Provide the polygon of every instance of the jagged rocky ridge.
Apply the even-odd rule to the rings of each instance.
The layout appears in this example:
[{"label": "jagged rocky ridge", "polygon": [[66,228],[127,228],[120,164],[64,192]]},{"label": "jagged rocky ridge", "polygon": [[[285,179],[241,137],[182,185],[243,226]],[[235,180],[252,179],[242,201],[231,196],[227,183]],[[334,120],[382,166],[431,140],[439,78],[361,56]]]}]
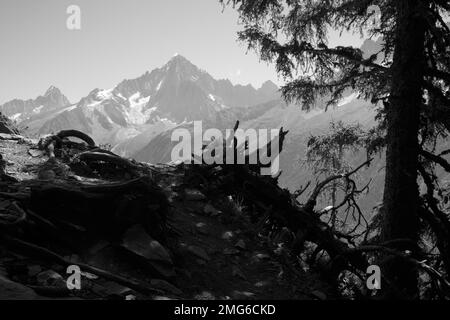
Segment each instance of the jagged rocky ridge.
[{"label": "jagged rocky ridge", "polygon": [[19,99],[15,99],[0,106],[0,111],[6,116],[12,120],[19,122],[27,121],[31,118],[42,116],[42,115],[55,112],[70,105],[69,100],[62,93],[59,89],[54,86],[50,86],[45,94],[34,99],[23,100]]},{"label": "jagged rocky ridge", "polygon": [[263,84],[261,88],[256,89],[251,86],[233,85],[229,80],[217,80],[180,55],[176,55],[162,67],[146,73],[137,78],[124,80],[109,90],[95,89],[75,104],[70,104],[57,88],[51,87],[44,96],[29,101],[13,100],[0,107],[8,117],[18,122],[26,131],[28,135],[37,136],[56,132],[67,129],[76,129],[90,135],[101,144],[110,144],[114,146],[138,136],[148,141],[158,134],[186,121],[201,120],[218,125],[233,118],[238,109],[255,105],[279,98],[278,87],[270,81]]}]

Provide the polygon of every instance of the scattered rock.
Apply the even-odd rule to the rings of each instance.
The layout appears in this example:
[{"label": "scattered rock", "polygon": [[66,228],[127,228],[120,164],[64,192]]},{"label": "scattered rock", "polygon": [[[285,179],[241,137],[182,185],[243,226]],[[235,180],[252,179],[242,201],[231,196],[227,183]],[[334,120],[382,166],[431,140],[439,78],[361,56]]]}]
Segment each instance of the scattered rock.
[{"label": "scattered rock", "polygon": [[37,157],[42,157],[44,154],[44,152],[40,150],[36,149],[29,149],[28,152],[29,156],[30,154],[31,156],[36,158]]},{"label": "scattered rock", "polygon": [[178,288],[170,283],[164,280],[158,279],[153,279],[150,281],[150,285],[156,289],[158,289],[166,292],[171,293],[175,295],[181,295],[182,293],[182,291]]},{"label": "scattered rock", "polygon": [[128,252],[141,259],[142,264],[151,272],[156,276],[168,279],[176,275],[171,257],[167,250],[157,241],[150,237],[141,225],[137,225],[130,228],[125,234],[122,241],[122,248]]},{"label": "scattered rock", "polygon": [[247,279],[239,267],[235,266],[233,266],[232,269],[232,276],[241,278],[241,279],[245,280]]},{"label": "scattered rock", "polygon": [[61,275],[56,272],[52,270],[48,270],[38,274],[36,278],[38,285],[46,287],[58,287],[65,288],[66,286],[66,282]]},{"label": "scattered rock", "polygon": [[169,301],[174,299],[168,298],[170,297],[160,296],[155,296],[154,295],[153,300],[168,301]]},{"label": "scattered rock", "polygon": [[246,245],[243,239],[239,240],[235,245],[235,247],[239,249],[244,250],[246,249]]},{"label": "scattered rock", "polygon": [[259,260],[266,260],[270,259],[270,256],[267,254],[259,253],[255,255],[255,259],[256,258]]},{"label": "scattered rock", "polygon": [[312,292],[311,291],[311,295],[320,300],[326,300],[327,298],[326,294],[320,291],[316,290]]},{"label": "scattered rock", "polygon": [[237,300],[246,300],[253,299],[255,296],[255,294],[251,292],[241,291],[236,291],[235,289],[231,295],[232,299]]},{"label": "scattered rock", "polygon": [[218,216],[221,212],[214,207],[210,204],[206,204],[204,207],[204,213],[213,217]]},{"label": "scattered rock", "polygon": [[157,241],[151,238],[147,233],[141,225],[136,225],[127,230],[124,236],[122,246],[123,247],[137,255],[141,256],[149,260],[160,261],[172,265],[172,260],[169,254],[165,248]]},{"label": "scattered rock", "polygon": [[180,197],[178,193],[174,191],[166,191],[168,194],[168,199],[167,197],[168,202],[172,204],[176,202],[175,201],[180,199]]},{"label": "scattered rock", "polygon": [[201,201],[206,199],[206,196],[198,190],[194,189],[185,189],[185,200],[190,201]]},{"label": "scattered rock", "polygon": [[206,228],[206,224],[202,222],[200,222],[196,224],[197,231],[201,233],[202,234],[207,235],[208,233],[207,229]]},{"label": "scattered rock", "polygon": [[209,261],[210,259],[208,255],[205,250],[199,247],[190,245],[192,246],[190,246],[187,247],[187,250],[199,258],[205,260],[205,261]]},{"label": "scattered rock", "polygon": [[271,284],[270,283],[269,281],[259,281],[255,283],[254,286],[260,288],[265,287]]},{"label": "scattered rock", "polygon": [[231,231],[227,231],[223,233],[222,238],[222,239],[226,240],[230,240],[234,237],[234,233]]},{"label": "scattered rock", "polygon": [[211,293],[207,291],[204,291],[199,294],[195,295],[194,298],[196,300],[216,300],[215,296]]},{"label": "scattered rock", "polygon": [[223,252],[226,255],[237,255],[241,252],[239,250],[232,248],[225,248]]}]

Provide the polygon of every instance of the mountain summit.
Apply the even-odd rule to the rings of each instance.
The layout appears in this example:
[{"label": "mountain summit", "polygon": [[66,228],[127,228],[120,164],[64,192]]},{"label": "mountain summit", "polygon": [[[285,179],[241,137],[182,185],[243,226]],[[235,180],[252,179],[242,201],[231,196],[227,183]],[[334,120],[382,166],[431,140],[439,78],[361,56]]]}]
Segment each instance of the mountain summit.
[{"label": "mountain summit", "polygon": [[70,103],[66,96],[57,88],[54,86],[50,86],[44,94],[34,99],[23,100],[19,99],[15,99],[0,106],[0,111],[6,116],[13,120],[20,122],[24,121],[43,113],[55,111],[68,106]]},{"label": "mountain summit", "polygon": [[45,96],[49,96],[53,94],[60,94],[61,92],[58,88],[52,85],[51,85],[47,90],[44,95]]},{"label": "mountain summit", "polygon": [[197,67],[184,57],[180,55],[176,55],[170,59],[168,63],[158,70],[159,72],[157,90],[156,94],[151,96],[148,106],[150,108],[158,107],[161,116],[172,118],[178,122],[185,120],[190,120],[210,118],[217,111],[232,107],[246,107],[255,105],[278,98],[278,88],[271,82],[266,82],[261,89],[257,90],[252,86],[233,85],[229,80],[216,80],[211,75]]},{"label": "mountain summit", "polygon": [[234,85],[228,80],[217,80],[181,55],[175,55],[162,67],[149,71],[134,79],[125,79],[112,89],[95,89],[72,106],[58,88],[51,86],[44,95],[34,100],[11,102],[0,107],[8,117],[13,118],[29,129],[29,134],[40,135],[70,128],[79,130],[91,135],[99,143],[109,143],[114,145],[146,132],[151,132],[150,138],[161,131],[185,121],[201,120],[216,124],[221,122],[224,117],[230,117],[234,109],[240,109],[279,99],[278,87],[271,82],[265,82],[259,90],[251,86]]}]

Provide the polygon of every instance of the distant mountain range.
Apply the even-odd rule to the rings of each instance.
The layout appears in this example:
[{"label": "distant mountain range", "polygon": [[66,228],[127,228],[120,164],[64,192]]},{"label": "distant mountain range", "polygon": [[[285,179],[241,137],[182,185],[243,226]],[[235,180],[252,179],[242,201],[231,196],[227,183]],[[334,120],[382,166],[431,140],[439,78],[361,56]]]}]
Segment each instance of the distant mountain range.
[{"label": "distant mountain range", "polygon": [[[163,66],[134,79],[124,80],[112,89],[94,89],[77,103],[71,104],[58,88],[50,87],[44,95],[32,100],[13,100],[1,106],[0,111],[14,121],[30,135],[35,136],[56,132],[65,129],[77,129],[90,135],[99,144],[110,144],[116,153],[139,161],[156,163],[170,161],[170,154],[174,143],[170,141],[172,131],[179,126],[192,130],[192,120],[202,120],[204,128],[211,127],[221,129],[232,128],[236,120],[240,120],[242,128],[266,129],[283,127],[290,131],[280,160],[283,173],[279,180],[281,184],[293,190],[313,178],[302,163],[306,147],[305,143],[309,135],[326,132],[331,121],[357,122],[368,128],[375,124],[373,107],[369,103],[358,99],[358,92],[348,92],[337,108],[332,108],[325,112],[325,102],[318,102],[315,108],[308,112],[295,105],[287,105],[281,98],[278,87],[270,81],[265,82],[259,90],[251,86],[234,85],[228,80],[217,80],[182,56],[176,55]],[[368,39],[361,47],[367,57],[379,51],[380,43]],[[380,180],[379,168],[375,165],[364,175]],[[363,154],[352,156],[350,160],[356,163],[362,161]],[[366,208],[373,206],[378,199],[372,199]],[[381,188],[381,183],[375,182],[375,188]]]},{"label": "distant mountain range", "polygon": [[51,86],[45,93],[45,94],[34,99],[24,100],[15,99],[6,103],[0,107],[1,112],[12,120],[19,122],[19,123],[42,114],[56,112],[62,108],[69,106],[70,104],[69,100],[61,92],[58,88]]},{"label": "distant mountain range", "polygon": [[270,81],[263,84],[261,88],[256,89],[251,86],[234,85],[228,80],[216,80],[207,73],[197,67],[180,55],[176,55],[163,67],[144,74],[136,79],[124,80],[115,87],[107,90],[97,89],[93,90],[76,104],[71,104],[59,89],[52,86],[44,95],[32,100],[13,100],[1,106],[0,110],[5,115],[27,129],[29,135],[41,135],[69,128],[78,129],[91,135],[99,143],[118,144],[143,133],[147,137],[185,121],[202,120],[211,123],[220,123],[232,115],[235,109],[247,107],[279,98],[278,87]]}]

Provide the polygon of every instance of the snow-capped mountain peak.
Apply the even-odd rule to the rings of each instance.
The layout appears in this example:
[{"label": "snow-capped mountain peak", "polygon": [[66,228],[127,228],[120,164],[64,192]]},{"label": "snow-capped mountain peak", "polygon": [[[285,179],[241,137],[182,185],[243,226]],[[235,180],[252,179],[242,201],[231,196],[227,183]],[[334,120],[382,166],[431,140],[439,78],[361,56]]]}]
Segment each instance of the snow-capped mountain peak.
[{"label": "snow-capped mountain peak", "polygon": [[66,96],[55,86],[50,86],[43,95],[36,97],[38,98],[25,100],[17,99],[12,100],[0,106],[0,110],[4,115],[17,122],[21,122],[45,113],[53,112],[68,106],[70,103]]},{"label": "snow-capped mountain peak", "polygon": [[[277,86],[271,82],[265,82],[259,90],[251,86],[233,85],[229,80],[216,80],[209,74],[195,65],[182,55],[177,54],[169,59],[162,67],[147,71],[137,78],[123,80],[114,87],[109,89],[94,89],[77,103],[72,106],[55,86],[51,86],[30,108],[28,116],[24,118],[22,114],[17,112],[6,114],[15,117],[20,122],[29,127],[32,134],[44,134],[70,128],[80,130],[92,136],[97,143],[105,143],[116,144],[144,132],[156,133],[150,129],[157,127],[159,131],[184,121],[202,120],[211,123],[222,123],[226,117],[232,118],[233,108],[241,108],[251,106],[279,98]],[[54,107],[54,113],[44,112],[52,109]],[[44,113],[46,117],[40,116]]]}]

